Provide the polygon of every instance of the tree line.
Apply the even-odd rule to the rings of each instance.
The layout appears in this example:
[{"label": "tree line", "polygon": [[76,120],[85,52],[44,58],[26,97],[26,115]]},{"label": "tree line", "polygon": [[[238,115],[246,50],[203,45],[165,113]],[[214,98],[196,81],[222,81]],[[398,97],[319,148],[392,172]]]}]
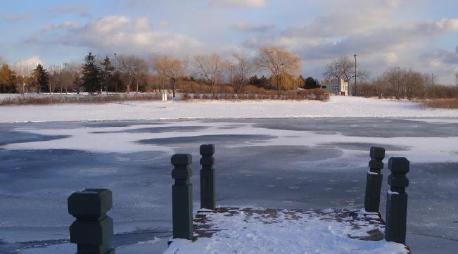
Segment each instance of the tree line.
[{"label": "tree line", "polygon": [[[203,90],[214,95],[221,91],[228,91],[235,94],[260,91],[255,89],[273,90],[279,92],[296,90],[300,88],[310,89],[319,88],[328,81],[343,79],[351,84],[356,75],[358,82],[357,86],[352,85],[353,95],[401,98],[449,97],[456,96],[456,88],[435,84],[430,76],[411,70],[396,68],[389,69],[381,75],[371,80],[367,72],[359,68],[355,74],[353,61],[348,57],[342,57],[331,62],[327,65],[323,74],[324,80],[320,82],[312,77],[305,78],[299,75],[301,68],[301,62],[298,56],[284,49],[275,47],[267,47],[258,49],[257,54],[251,57],[240,54],[234,54],[225,58],[217,54],[198,55],[191,58],[180,58],[166,55],[158,56],[148,60],[137,56],[129,55],[117,55],[98,57],[92,53],[85,56],[83,63],[68,63],[61,65],[51,65],[46,68],[40,64],[31,71],[16,70],[0,59],[0,93],[27,93],[34,92],[38,93],[49,92],[53,93],[84,92],[95,94],[106,92],[140,92],[153,91],[161,89],[170,89],[175,97],[176,90]],[[458,72],[456,75],[458,87]]]},{"label": "tree line", "polygon": [[434,75],[422,73],[414,70],[397,67],[389,68],[389,69],[373,80],[363,82],[358,86],[357,93],[359,95],[367,97],[392,98],[399,99],[406,99],[445,98],[458,98],[458,77],[456,81],[456,86],[438,84],[435,80]]},{"label": "tree line", "polygon": [[[433,74],[425,74],[411,69],[407,69],[399,67],[393,67],[389,68],[381,74],[373,79],[369,79],[369,75],[367,71],[359,69],[355,70],[354,62],[348,57],[342,57],[333,61],[327,65],[323,74],[326,81],[343,79],[351,84],[350,92],[357,96],[404,99],[441,98],[458,98],[458,73],[455,74],[456,80],[456,86],[438,84]],[[355,75],[357,79],[357,85],[354,84]]]},{"label": "tree line", "polygon": [[186,59],[170,56],[157,56],[150,60],[131,55],[116,55],[99,58],[91,52],[87,55],[81,65],[73,63],[61,65],[52,65],[47,68],[40,64],[29,73],[19,74],[5,63],[1,64],[0,92],[4,93],[57,92],[65,93],[70,92],[86,92],[95,94],[106,92],[142,92],[160,89],[171,89],[175,97],[176,90],[186,84],[194,83],[207,85],[211,94],[218,92],[218,87],[222,85],[229,85],[235,93],[243,93],[248,85],[261,88],[280,91],[293,90],[299,87],[306,88],[319,88],[317,80],[310,77],[306,79],[298,75],[301,68],[301,62],[298,56],[281,48],[272,47],[270,48],[261,48],[256,56],[250,58],[240,54],[234,54],[226,58],[216,54],[199,55]]}]

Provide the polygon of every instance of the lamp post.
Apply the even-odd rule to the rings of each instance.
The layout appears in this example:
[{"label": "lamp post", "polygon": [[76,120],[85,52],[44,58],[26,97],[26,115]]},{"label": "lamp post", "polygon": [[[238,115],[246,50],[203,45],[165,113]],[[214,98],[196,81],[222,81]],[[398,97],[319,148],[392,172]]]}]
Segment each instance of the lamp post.
[{"label": "lamp post", "polygon": [[357,94],[357,54],[354,54],[354,94],[352,95],[356,96]]}]

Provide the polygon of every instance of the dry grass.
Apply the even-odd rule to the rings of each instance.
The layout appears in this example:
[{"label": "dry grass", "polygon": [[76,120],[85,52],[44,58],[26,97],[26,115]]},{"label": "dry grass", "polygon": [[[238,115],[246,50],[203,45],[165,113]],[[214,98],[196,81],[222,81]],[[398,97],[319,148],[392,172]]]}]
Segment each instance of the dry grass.
[{"label": "dry grass", "polygon": [[39,105],[60,104],[83,103],[93,103],[97,104],[114,102],[127,101],[140,101],[161,100],[161,95],[159,94],[117,94],[113,95],[92,95],[70,96],[60,96],[62,95],[38,97],[34,96],[21,96],[9,98],[0,101],[0,106],[11,105]]},{"label": "dry grass", "polygon": [[437,99],[425,100],[424,103],[426,105],[429,107],[436,108],[456,109],[458,109],[458,98],[455,98],[451,99]]},{"label": "dry grass", "polygon": [[325,101],[329,100],[330,96],[328,92],[321,89],[310,89],[312,90],[292,91],[283,91],[279,93],[276,91],[270,91],[264,90],[260,93],[243,93],[239,94],[231,93],[217,93],[213,94],[205,93],[184,93],[182,97],[183,100],[316,100]]},{"label": "dry grass", "polygon": [[[160,93],[140,93],[138,94],[128,94],[92,95],[73,95],[69,96],[57,94],[51,95],[47,95],[43,94],[35,95],[16,96],[0,100],[0,106],[15,105],[39,105],[62,104],[77,104],[81,103],[94,104],[128,101],[156,101],[162,99]],[[296,91],[283,91],[279,93],[276,91],[260,89],[253,91],[239,94],[235,94],[232,90],[224,90],[220,89],[217,93],[213,94],[208,91],[191,93],[187,92],[182,93],[181,99],[186,101],[195,99],[200,100],[318,100],[325,101],[329,100],[329,93],[320,89],[316,89]]]}]

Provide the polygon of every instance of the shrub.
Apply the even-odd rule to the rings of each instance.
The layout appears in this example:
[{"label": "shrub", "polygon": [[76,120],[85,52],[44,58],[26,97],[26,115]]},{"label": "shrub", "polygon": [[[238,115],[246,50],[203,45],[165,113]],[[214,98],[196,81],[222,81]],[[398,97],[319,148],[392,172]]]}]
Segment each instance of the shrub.
[{"label": "shrub", "polygon": [[52,104],[75,103],[107,103],[121,101],[140,101],[161,100],[162,98],[160,94],[154,93],[150,93],[146,94],[132,94],[128,95],[126,94],[104,95],[85,95],[69,96],[57,95],[35,96],[24,96],[14,97],[3,100],[0,101],[0,105],[23,105],[32,104],[41,105]]},{"label": "shrub", "polygon": [[437,108],[443,108],[454,109],[458,109],[458,98],[455,98],[451,99],[435,99],[424,101],[424,104],[430,107]]}]

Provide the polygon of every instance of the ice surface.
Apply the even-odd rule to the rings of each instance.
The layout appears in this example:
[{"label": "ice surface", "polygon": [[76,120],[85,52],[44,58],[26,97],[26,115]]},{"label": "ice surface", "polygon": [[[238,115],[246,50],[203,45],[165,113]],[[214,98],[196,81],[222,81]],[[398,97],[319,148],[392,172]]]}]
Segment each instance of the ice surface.
[{"label": "ice surface", "polygon": [[[88,187],[105,187],[113,190],[115,203],[111,215],[115,222],[116,237],[114,244],[119,247],[118,253],[161,253],[171,230],[170,196],[172,180],[170,176],[170,154],[178,152],[193,153],[195,207],[198,207],[198,145],[207,142],[216,142],[217,204],[240,206],[257,206],[279,208],[315,208],[338,207],[358,208],[362,206],[370,145],[387,147],[387,156],[407,156],[412,164],[408,176],[412,183],[409,187],[408,242],[416,254],[437,253],[451,253],[458,248],[457,202],[452,202],[458,191],[458,122],[457,111],[423,109],[418,104],[355,98],[335,97],[329,103],[315,102],[228,102],[130,103],[99,105],[69,105],[0,107],[1,121],[8,122],[0,125],[0,254],[33,253],[69,253],[74,252],[74,246],[60,243],[68,237],[68,227],[73,219],[66,212],[66,199],[72,192]],[[188,120],[134,120],[139,119],[177,118],[187,115],[192,118],[211,117],[219,119]],[[382,211],[386,192],[386,178],[389,170],[383,169],[385,176],[382,199]],[[85,121],[90,119],[133,119],[129,121]],[[10,123],[28,121],[59,121],[36,123]],[[164,240],[158,244],[149,242],[158,237]],[[257,119],[234,119],[238,117],[253,117]],[[141,140],[153,141],[142,144]],[[276,118],[289,116],[296,118]]]}]

